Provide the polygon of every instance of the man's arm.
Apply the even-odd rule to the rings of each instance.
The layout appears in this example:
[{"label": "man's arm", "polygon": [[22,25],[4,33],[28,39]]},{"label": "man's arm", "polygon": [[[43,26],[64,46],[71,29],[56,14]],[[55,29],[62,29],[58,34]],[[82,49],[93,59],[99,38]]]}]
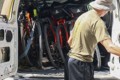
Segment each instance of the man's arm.
[{"label": "man's arm", "polygon": [[70,36],[67,42],[68,42],[69,46],[71,46],[72,38],[72,36]]},{"label": "man's arm", "polygon": [[106,39],[100,42],[105,48],[108,52],[116,55],[120,56],[120,47],[119,47],[114,44],[113,43],[111,39]]}]

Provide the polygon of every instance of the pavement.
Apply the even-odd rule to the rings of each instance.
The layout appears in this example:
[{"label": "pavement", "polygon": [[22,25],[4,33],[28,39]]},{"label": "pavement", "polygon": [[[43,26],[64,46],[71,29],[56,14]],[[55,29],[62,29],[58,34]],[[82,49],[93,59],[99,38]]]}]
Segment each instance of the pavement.
[{"label": "pavement", "polygon": [[118,79],[114,77],[112,75],[111,76],[109,71],[108,71],[95,71],[95,76],[94,74],[95,80],[120,80],[120,79]]},{"label": "pavement", "polygon": [[[41,70],[36,70],[30,69],[32,70],[28,69],[30,70],[17,71],[19,72],[13,77],[6,78],[5,80],[64,80],[64,70],[62,69],[57,70],[55,69]],[[118,79],[110,75],[109,70],[105,70],[101,71],[95,71],[94,78],[95,76],[95,80],[120,80],[120,79]]]}]

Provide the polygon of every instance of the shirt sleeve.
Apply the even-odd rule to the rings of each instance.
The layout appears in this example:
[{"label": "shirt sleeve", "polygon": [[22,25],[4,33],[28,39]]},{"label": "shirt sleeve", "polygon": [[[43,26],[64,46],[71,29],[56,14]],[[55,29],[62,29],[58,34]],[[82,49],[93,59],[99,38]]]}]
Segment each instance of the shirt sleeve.
[{"label": "shirt sleeve", "polygon": [[110,36],[108,32],[105,24],[104,21],[100,20],[98,21],[96,22],[98,23],[96,23],[94,32],[96,40],[98,41],[96,42],[99,42],[106,39],[110,38]]}]

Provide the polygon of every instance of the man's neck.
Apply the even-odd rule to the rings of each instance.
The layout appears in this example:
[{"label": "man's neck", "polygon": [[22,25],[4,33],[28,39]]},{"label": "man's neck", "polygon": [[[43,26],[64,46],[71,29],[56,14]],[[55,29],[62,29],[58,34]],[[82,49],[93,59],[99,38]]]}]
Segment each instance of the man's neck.
[{"label": "man's neck", "polygon": [[104,12],[105,11],[101,10],[94,9],[95,11],[98,15],[98,16],[103,17]]}]

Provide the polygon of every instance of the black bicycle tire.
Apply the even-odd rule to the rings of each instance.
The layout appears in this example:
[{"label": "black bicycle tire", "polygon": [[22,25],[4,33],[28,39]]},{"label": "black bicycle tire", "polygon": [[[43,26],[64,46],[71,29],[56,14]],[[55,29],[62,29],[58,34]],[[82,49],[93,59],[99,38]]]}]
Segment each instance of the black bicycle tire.
[{"label": "black bicycle tire", "polygon": [[60,55],[63,61],[64,65],[64,79],[67,80],[68,80],[68,72],[67,61],[64,56],[63,53],[60,43],[59,35],[59,31],[61,27],[62,27],[64,26],[61,25],[57,26],[56,30],[57,42],[57,47],[60,53]]},{"label": "black bicycle tire", "polygon": [[36,63],[37,68],[38,67],[42,68],[42,61],[43,55],[42,42],[42,33],[40,23],[37,21],[35,21],[35,24],[37,25],[35,25],[38,32],[39,42],[39,50],[37,58],[38,56],[38,58],[39,59],[34,62],[33,61],[32,63],[31,58],[30,59],[28,55],[26,56],[28,56],[27,60],[32,67],[34,65],[35,66],[35,64],[34,63]]},{"label": "black bicycle tire", "polygon": [[38,27],[39,39],[39,48],[40,50],[39,55],[40,53],[39,58],[38,65],[42,68],[43,65],[42,64],[43,52],[43,48],[42,41],[43,43],[42,38],[42,31],[40,22],[37,21],[36,24],[38,24],[37,29]]},{"label": "black bicycle tire", "polygon": [[[28,55],[30,55],[29,50],[30,52],[32,43],[31,41],[28,45],[28,42],[26,45],[25,43],[25,35],[23,35],[22,42],[23,43],[25,44],[23,44],[22,44],[24,49],[24,53],[21,55],[19,59],[22,60],[22,58],[24,58],[23,61],[25,58],[25,62],[27,62],[27,65],[30,66],[35,66],[34,63],[33,64]],[[34,30],[35,30],[36,23],[34,20],[34,23],[35,25],[32,26],[34,26]],[[38,65],[36,62],[36,67]],[[33,33],[33,35],[34,35],[34,31]],[[31,37],[32,41],[34,40],[32,39]],[[32,34],[32,33],[31,32],[31,34]],[[28,46],[28,47],[27,48],[27,46]],[[28,50],[25,50],[26,49]],[[26,51],[27,51],[27,52],[26,53]],[[23,62],[23,64],[24,64],[24,63]],[[33,36],[33,37],[34,37],[34,36]]]},{"label": "black bicycle tire", "polygon": [[48,56],[50,61],[55,68],[57,68],[57,65],[56,65],[52,56],[52,54],[49,47],[47,35],[47,29],[49,26],[49,24],[45,24],[43,30],[44,37],[45,41],[45,46],[47,50]]},{"label": "black bicycle tire", "polygon": [[59,32],[61,25],[59,26],[57,26],[56,31],[57,43],[57,47],[60,53],[60,55],[62,58],[63,62],[65,62],[65,60],[62,50],[60,43]]},{"label": "black bicycle tire", "polygon": [[[27,65],[30,66],[34,66],[34,65],[30,60],[28,54],[29,56],[29,51],[31,48],[32,43],[31,43],[28,51],[27,52],[26,56],[24,57],[26,62],[27,62]],[[25,49],[27,44],[24,44],[25,48],[24,46]],[[25,39],[23,37],[23,39],[25,43]],[[36,23],[35,21],[35,25],[36,27]],[[25,51],[25,50],[24,49],[24,51]],[[20,57],[20,59],[21,59],[21,58]]]},{"label": "black bicycle tire", "polygon": [[101,67],[102,62],[101,64],[102,61],[101,60],[101,56],[100,51],[98,45],[97,45],[95,50],[96,50],[97,63],[97,68],[100,69]]},{"label": "black bicycle tire", "polygon": [[[19,57],[19,61],[23,66],[25,64],[26,65],[32,66],[32,64],[29,59],[28,56],[23,57],[25,58],[20,58],[21,54]],[[26,44],[25,43],[25,38],[24,40],[25,36],[26,35],[22,35],[22,39],[20,40],[23,42],[21,42],[23,50],[21,51],[25,51]],[[26,63],[26,62],[27,62],[28,63]],[[24,63],[24,62],[25,62],[25,63]]]}]

